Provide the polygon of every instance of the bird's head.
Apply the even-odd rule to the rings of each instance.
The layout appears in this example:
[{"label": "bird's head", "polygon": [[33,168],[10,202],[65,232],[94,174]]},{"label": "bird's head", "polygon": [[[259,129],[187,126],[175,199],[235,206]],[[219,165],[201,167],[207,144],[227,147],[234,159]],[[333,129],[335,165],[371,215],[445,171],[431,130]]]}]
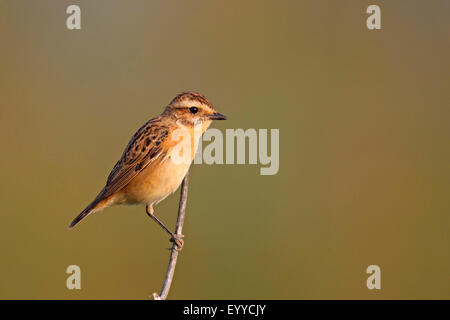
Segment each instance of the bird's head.
[{"label": "bird's head", "polygon": [[215,111],[215,109],[206,97],[200,93],[188,91],[178,94],[169,104],[166,108],[163,113],[164,116],[169,116],[179,123],[185,126],[193,126],[202,123],[203,128],[207,128],[213,120],[226,120],[226,116]]}]

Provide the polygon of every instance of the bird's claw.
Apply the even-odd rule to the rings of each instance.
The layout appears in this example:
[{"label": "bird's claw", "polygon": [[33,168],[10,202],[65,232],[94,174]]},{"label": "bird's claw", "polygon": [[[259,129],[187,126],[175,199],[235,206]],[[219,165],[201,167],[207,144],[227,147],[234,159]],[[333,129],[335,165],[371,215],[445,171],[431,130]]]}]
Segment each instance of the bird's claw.
[{"label": "bird's claw", "polygon": [[175,235],[175,234],[171,236],[170,242],[173,242],[175,245],[175,250],[180,251],[183,247],[184,243],[185,242],[181,239],[185,236],[181,234]]}]

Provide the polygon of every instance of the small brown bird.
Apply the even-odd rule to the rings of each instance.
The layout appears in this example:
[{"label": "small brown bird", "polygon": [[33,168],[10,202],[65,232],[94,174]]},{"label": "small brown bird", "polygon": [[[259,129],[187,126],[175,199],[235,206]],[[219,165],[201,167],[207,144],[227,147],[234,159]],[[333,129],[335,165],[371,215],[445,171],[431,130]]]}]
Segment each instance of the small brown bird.
[{"label": "small brown bird", "polygon": [[[199,139],[209,126],[213,120],[226,120],[225,116],[217,112],[205,96],[195,92],[183,92],[175,97],[165,109],[161,115],[145,123],[133,136],[124,151],[120,159],[110,173],[105,186],[91,204],[90,204],[71,222],[70,229],[88,215],[116,204],[145,204],[147,214],[159,224],[171,237],[171,241],[175,242],[180,249],[184,242],[168,229],[154,214],[153,206],[164,199],[178,188],[187,172],[195,154],[198,142],[193,139]],[[181,142],[191,150],[183,150],[180,146]],[[184,154],[186,161],[178,160]]]}]

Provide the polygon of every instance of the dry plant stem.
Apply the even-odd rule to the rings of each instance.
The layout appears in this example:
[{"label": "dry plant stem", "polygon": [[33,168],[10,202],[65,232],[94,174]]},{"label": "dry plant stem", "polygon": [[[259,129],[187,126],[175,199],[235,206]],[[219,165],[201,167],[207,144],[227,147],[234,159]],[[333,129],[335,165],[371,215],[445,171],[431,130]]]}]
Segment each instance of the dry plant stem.
[{"label": "dry plant stem", "polygon": [[[159,295],[157,293],[153,293],[154,300],[164,300],[167,298],[172,282],[179,252],[175,241],[172,246],[170,255],[169,262],[163,286]],[[175,231],[175,235],[179,236],[182,235],[182,230],[184,222],[185,217],[186,203],[187,205],[188,183],[189,173],[188,171],[183,180],[181,187],[180,199],[179,203],[178,214]]]}]

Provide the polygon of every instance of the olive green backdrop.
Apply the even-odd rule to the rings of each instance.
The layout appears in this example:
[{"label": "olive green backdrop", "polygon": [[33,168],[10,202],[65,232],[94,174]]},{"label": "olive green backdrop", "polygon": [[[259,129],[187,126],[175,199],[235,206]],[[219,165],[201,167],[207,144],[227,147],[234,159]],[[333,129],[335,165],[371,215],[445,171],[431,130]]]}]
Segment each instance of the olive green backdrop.
[{"label": "olive green backdrop", "polygon": [[[229,120],[212,125],[217,128],[280,128],[280,170],[276,176],[261,176],[257,165],[193,165],[184,233],[186,242],[178,263],[170,299],[209,299],[450,298],[449,274],[450,96],[450,1],[438,1],[56,1],[0,0],[0,165],[0,299],[144,299],[161,288],[168,260],[168,237],[146,215],[143,207],[114,207],[92,216],[70,232],[67,225],[95,197],[132,134],[147,120],[159,114],[174,95],[184,90],[202,91]],[[178,192],[156,207],[156,214],[173,227],[178,203]],[[66,267],[74,263],[82,267],[82,290],[69,291],[66,287]],[[82,30],[70,31],[66,29],[66,7],[73,3],[81,6]],[[366,28],[366,8],[371,4],[381,5],[382,30],[370,31]],[[366,288],[366,268],[373,263],[381,267],[381,291]]]}]

